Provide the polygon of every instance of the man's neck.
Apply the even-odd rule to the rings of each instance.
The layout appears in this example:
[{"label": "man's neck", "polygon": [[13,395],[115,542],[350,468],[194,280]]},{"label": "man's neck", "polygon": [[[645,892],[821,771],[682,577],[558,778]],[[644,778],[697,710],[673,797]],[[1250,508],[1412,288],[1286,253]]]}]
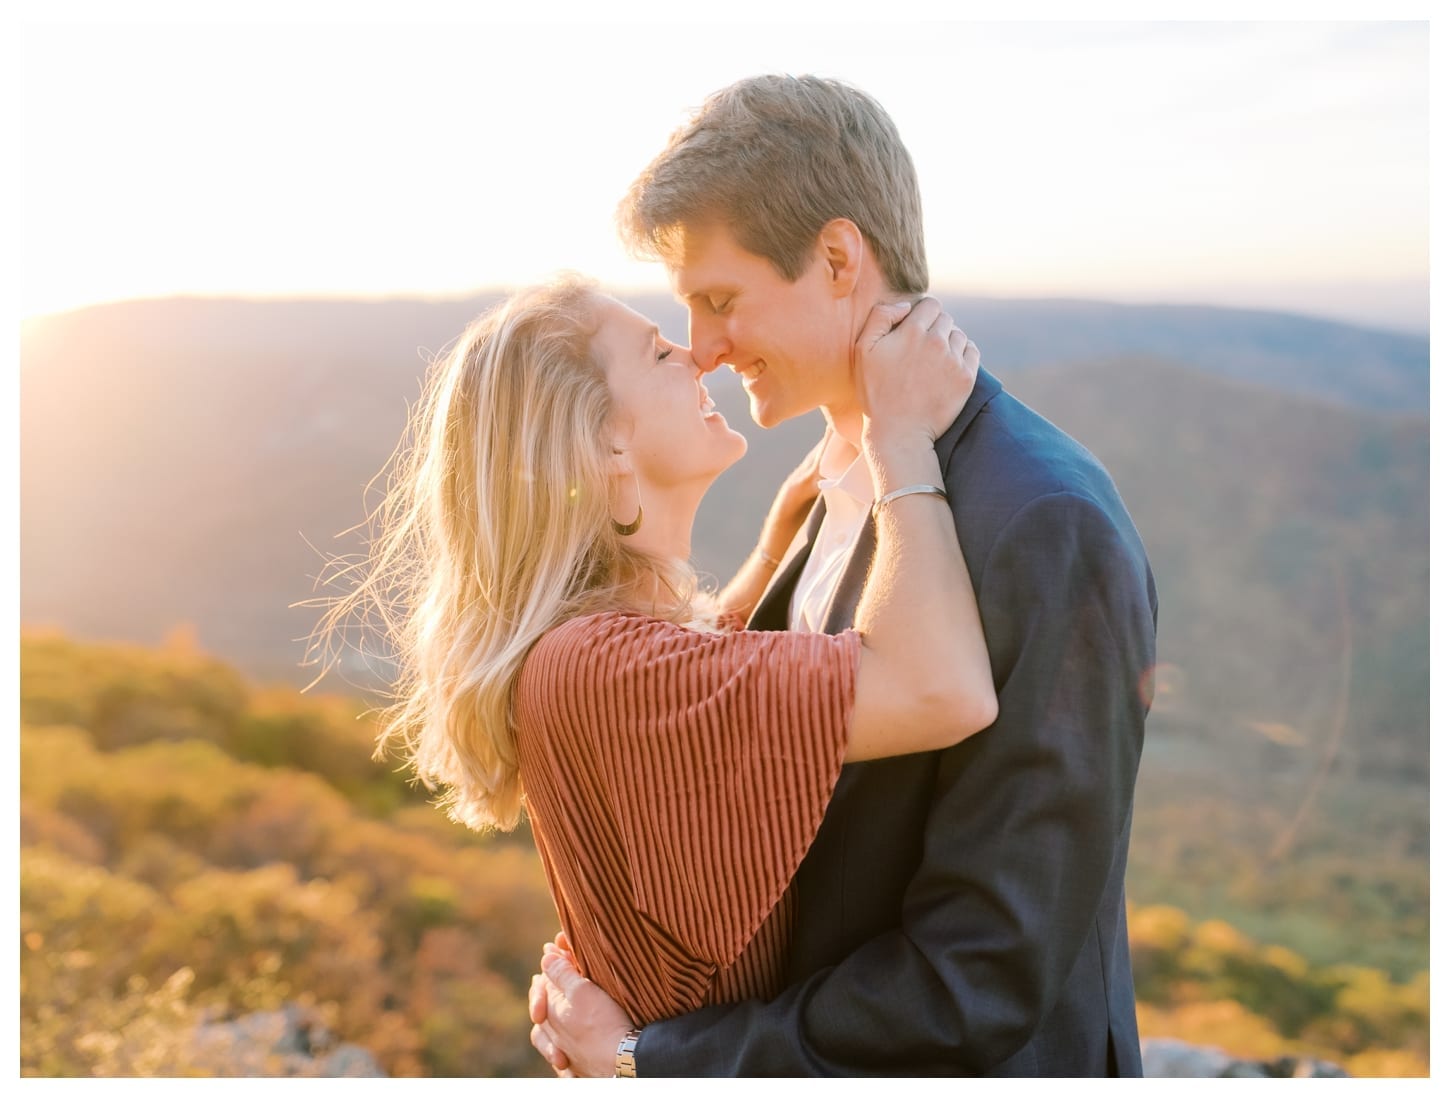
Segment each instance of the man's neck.
[{"label": "man's neck", "polygon": [[[875,265],[871,263],[864,268],[852,296],[852,346],[860,336],[871,310],[879,304],[912,300],[920,296],[898,292],[888,288]],[[847,459],[831,466],[838,472],[844,469],[860,450],[862,433],[864,426],[864,412],[853,389],[851,395],[821,409],[836,436],[850,446],[852,452]]]}]

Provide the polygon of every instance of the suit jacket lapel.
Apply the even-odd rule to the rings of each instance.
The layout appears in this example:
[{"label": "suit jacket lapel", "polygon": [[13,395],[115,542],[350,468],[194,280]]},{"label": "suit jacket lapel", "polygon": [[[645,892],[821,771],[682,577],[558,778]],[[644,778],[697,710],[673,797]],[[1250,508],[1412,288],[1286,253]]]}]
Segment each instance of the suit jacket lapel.
[{"label": "suit jacket lapel", "polygon": [[[851,627],[862,595],[876,545],[874,515],[868,514],[845,568],[832,594],[823,631],[829,634],[839,633]],[[979,412],[1002,388],[1000,381],[985,370],[979,370],[972,394],[956,418],[934,445],[943,469],[954,448],[964,436],[968,427]]]},{"label": "suit jacket lapel", "polygon": [[823,498],[818,497],[805,523],[806,536],[796,552],[783,561],[772,577],[763,596],[750,616],[746,627],[753,630],[785,630],[790,628],[789,604],[792,593],[825,517],[825,506]]},{"label": "suit jacket lapel", "polygon": [[874,516],[868,513],[845,567],[840,575],[829,602],[823,632],[829,634],[836,634],[852,627],[876,545]]}]

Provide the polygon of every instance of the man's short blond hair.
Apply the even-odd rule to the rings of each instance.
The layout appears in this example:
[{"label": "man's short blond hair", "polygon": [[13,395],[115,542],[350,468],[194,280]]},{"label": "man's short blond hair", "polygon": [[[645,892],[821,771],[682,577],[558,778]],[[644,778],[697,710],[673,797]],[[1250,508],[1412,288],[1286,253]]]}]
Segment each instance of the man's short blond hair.
[{"label": "man's short blond hair", "polygon": [[841,81],[812,76],[761,75],[742,80],[711,95],[633,184],[617,210],[621,237],[640,256],[677,261],[682,229],[725,225],[742,248],[769,259],[782,277],[795,282],[804,271],[809,252],[824,224],[842,217],[854,222],[869,243],[889,288],[901,293],[924,293],[928,283],[920,195],[914,166],[889,115],[871,96]]}]

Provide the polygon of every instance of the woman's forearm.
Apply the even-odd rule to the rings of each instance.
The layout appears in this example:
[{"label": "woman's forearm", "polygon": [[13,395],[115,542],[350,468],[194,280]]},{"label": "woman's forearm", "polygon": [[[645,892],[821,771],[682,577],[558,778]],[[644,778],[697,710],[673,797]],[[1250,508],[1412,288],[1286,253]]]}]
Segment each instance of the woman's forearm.
[{"label": "woman's forearm", "polygon": [[[994,722],[997,710],[995,691],[975,594],[957,537],[951,510],[940,495],[913,492],[876,507],[876,551],[854,622],[863,642],[862,670],[858,678],[856,726],[847,754],[851,760],[947,747]],[[879,499],[897,489],[917,485],[942,486],[942,473],[929,437],[920,434],[868,440],[866,450]]]}]

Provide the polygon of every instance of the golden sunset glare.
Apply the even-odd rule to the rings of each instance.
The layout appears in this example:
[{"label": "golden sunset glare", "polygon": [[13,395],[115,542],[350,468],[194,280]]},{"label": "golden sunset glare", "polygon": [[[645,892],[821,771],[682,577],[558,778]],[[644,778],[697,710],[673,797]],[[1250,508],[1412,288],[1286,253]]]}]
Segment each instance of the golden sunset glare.
[{"label": "golden sunset glare", "polygon": [[671,131],[711,90],[756,71],[814,72],[846,79],[878,97],[898,123],[921,176],[933,280],[942,289],[1001,296],[1064,296],[1126,301],[1186,301],[1293,310],[1421,331],[1428,327],[1428,24],[1407,23],[718,23],[291,23],[34,24],[24,28],[24,259],[20,301],[25,316],[120,298],[182,294],[264,296],[447,296],[529,281],[568,266],[622,288],[666,288],[661,271],[625,256],[611,226],[614,203]]}]

